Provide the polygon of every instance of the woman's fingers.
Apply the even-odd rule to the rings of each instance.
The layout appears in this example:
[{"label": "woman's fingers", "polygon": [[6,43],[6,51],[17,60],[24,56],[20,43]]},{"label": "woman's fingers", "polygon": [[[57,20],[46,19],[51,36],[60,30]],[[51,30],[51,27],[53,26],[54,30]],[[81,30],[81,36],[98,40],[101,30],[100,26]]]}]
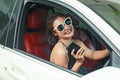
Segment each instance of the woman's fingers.
[{"label": "woman's fingers", "polygon": [[71,53],[72,56],[75,56],[74,52],[75,50],[74,48]]},{"label": "woman's fingers", "polygon": [[85,50],[82,48],[80,48],[77,52],[78,57],[80,54],[80,56],[84,54]]},{"label": "woman's fingers", "polygon": [[85,50],[82,48],[80,48],[75,55],[75,52],[74,54],[75,49],[72,50],[71,54],[74,58],[78,59],[76,58],[80,58],[84,57]]}]

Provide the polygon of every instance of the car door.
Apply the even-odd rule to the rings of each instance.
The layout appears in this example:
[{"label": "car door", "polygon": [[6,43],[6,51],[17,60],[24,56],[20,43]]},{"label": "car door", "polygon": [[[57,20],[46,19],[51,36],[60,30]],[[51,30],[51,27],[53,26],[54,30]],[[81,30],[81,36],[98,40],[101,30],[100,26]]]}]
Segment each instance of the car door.
[{"label": "car door", "polygon": [[[7,1],[4,0],[0,0],[0,59],[2,54],[3,53],[6,41],[7,32],[9,20],[8,11],[8,4],[7,6],[5,2]],[[0,67],[0,75],[3,70],[1,68],[1,64]],[[4,62],[0,60],[0,63]],[[1,77],[0,78],[2,80],[3,80]]]},{"label": "car door", "polygon": [[[17,21],[20,15],[19,14],[21,13],[20,10],[23,6],[24,5],[22,1],[24,0],[9,0],[11,1],[6,0],[2,0],[0,3],[5,5],[3,6],[6,10],[6,13],[10,14],[6,16],[8,16],[8,22],[6,27],[6,25],[2,26],[5,27],[6,32],[3,33],[8,36],[4,36],[5,38],[6,39],[2,38],[0,39],[4,39],[3,42],[4,40],[3,44],[5,45],[4,47],[0,45],[1,49],[0,47],[1,54],[0,52],[0,80],[36,80],[40,79],[47,80],[64,80],[75,80],[79,78],[80,76],[73,75],[73,73],[65,69],[63,70],[58,68],[60,68],[60,67],[56,65],[49,63],[49,62],[39,58],[34,57],[36,56],[31,56],[31,55],[27,53],[17,49],[14,47],[15,43],[14,37],[15,35],[16,29],[18,26]],[[57,67],[54,67],[55,66]]]},{"label": "car door", "polygon": [[29,56],[25,55],[24,55],[21,53],[17,51],[13,50],[9,48],[5,48],[3,52],[0,56],[0,80],[39,80],[37,79],[50,80],[48,79],[53,80],[65,80],[63,79],[68,80],[74,80],[79,78],[79,77],[64,71],[64,70],[59,69],[52,66],[45,61],[40,59],[38,60],[35,59]]}]

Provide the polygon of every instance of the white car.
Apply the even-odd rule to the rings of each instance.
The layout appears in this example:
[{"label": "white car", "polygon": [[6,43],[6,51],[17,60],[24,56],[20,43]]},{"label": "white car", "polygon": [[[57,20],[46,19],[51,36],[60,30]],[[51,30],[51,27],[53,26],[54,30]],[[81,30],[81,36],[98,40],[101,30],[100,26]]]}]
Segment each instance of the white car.
[{"label": "white car", "polygon": [[[120,79],[119,75],[120,73],[120,18],[120,1],[118,0],[0,0],[0,80],[55,80],[111,80]],[[48,39],[46,36],[46,25],[45,27],[46,20],[49,14],[59,12],[70,16],[73,20],[76,31],[74,38],[76,38],[80,39],[90,48],[94,50],[102,49],[107,48],[111,55],[101,60],[91,60],[86,58],[84,63],[83,66],[87,68],[90,72],[86,74],[82,73],[77,73],[52,63],[49,60],[50,53],[53,46],[49,42],[48,44]]]}]

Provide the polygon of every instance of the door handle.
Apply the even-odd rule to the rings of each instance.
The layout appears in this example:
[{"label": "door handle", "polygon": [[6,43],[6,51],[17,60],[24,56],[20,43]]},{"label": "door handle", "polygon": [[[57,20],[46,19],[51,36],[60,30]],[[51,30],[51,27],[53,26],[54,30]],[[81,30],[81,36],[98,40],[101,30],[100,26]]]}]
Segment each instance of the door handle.
[{"label": "door handle", "polygon": [[23,75],[21,74],[17,71],[16,71],[14,67],[9,68],[11,67],[4,67],[5,70],[8,75],[15,80],[28,80],[24,75],[23,73]]}]

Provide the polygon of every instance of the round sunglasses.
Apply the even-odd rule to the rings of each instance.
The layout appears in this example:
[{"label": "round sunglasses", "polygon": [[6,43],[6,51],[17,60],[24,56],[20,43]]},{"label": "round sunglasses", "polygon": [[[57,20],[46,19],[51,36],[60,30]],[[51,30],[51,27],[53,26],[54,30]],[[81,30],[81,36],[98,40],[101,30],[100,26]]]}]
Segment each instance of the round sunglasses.
[{"label": "round sunglasses", "polygon": [[57,26],[53,28],[53,31],[57,30],[61,31],[64,30],[64,26],[67,25],[68,26],[72,25],[72,19],[70,17],[66,17],[68,18],[65,18],[64,23],[60,24]]}]

